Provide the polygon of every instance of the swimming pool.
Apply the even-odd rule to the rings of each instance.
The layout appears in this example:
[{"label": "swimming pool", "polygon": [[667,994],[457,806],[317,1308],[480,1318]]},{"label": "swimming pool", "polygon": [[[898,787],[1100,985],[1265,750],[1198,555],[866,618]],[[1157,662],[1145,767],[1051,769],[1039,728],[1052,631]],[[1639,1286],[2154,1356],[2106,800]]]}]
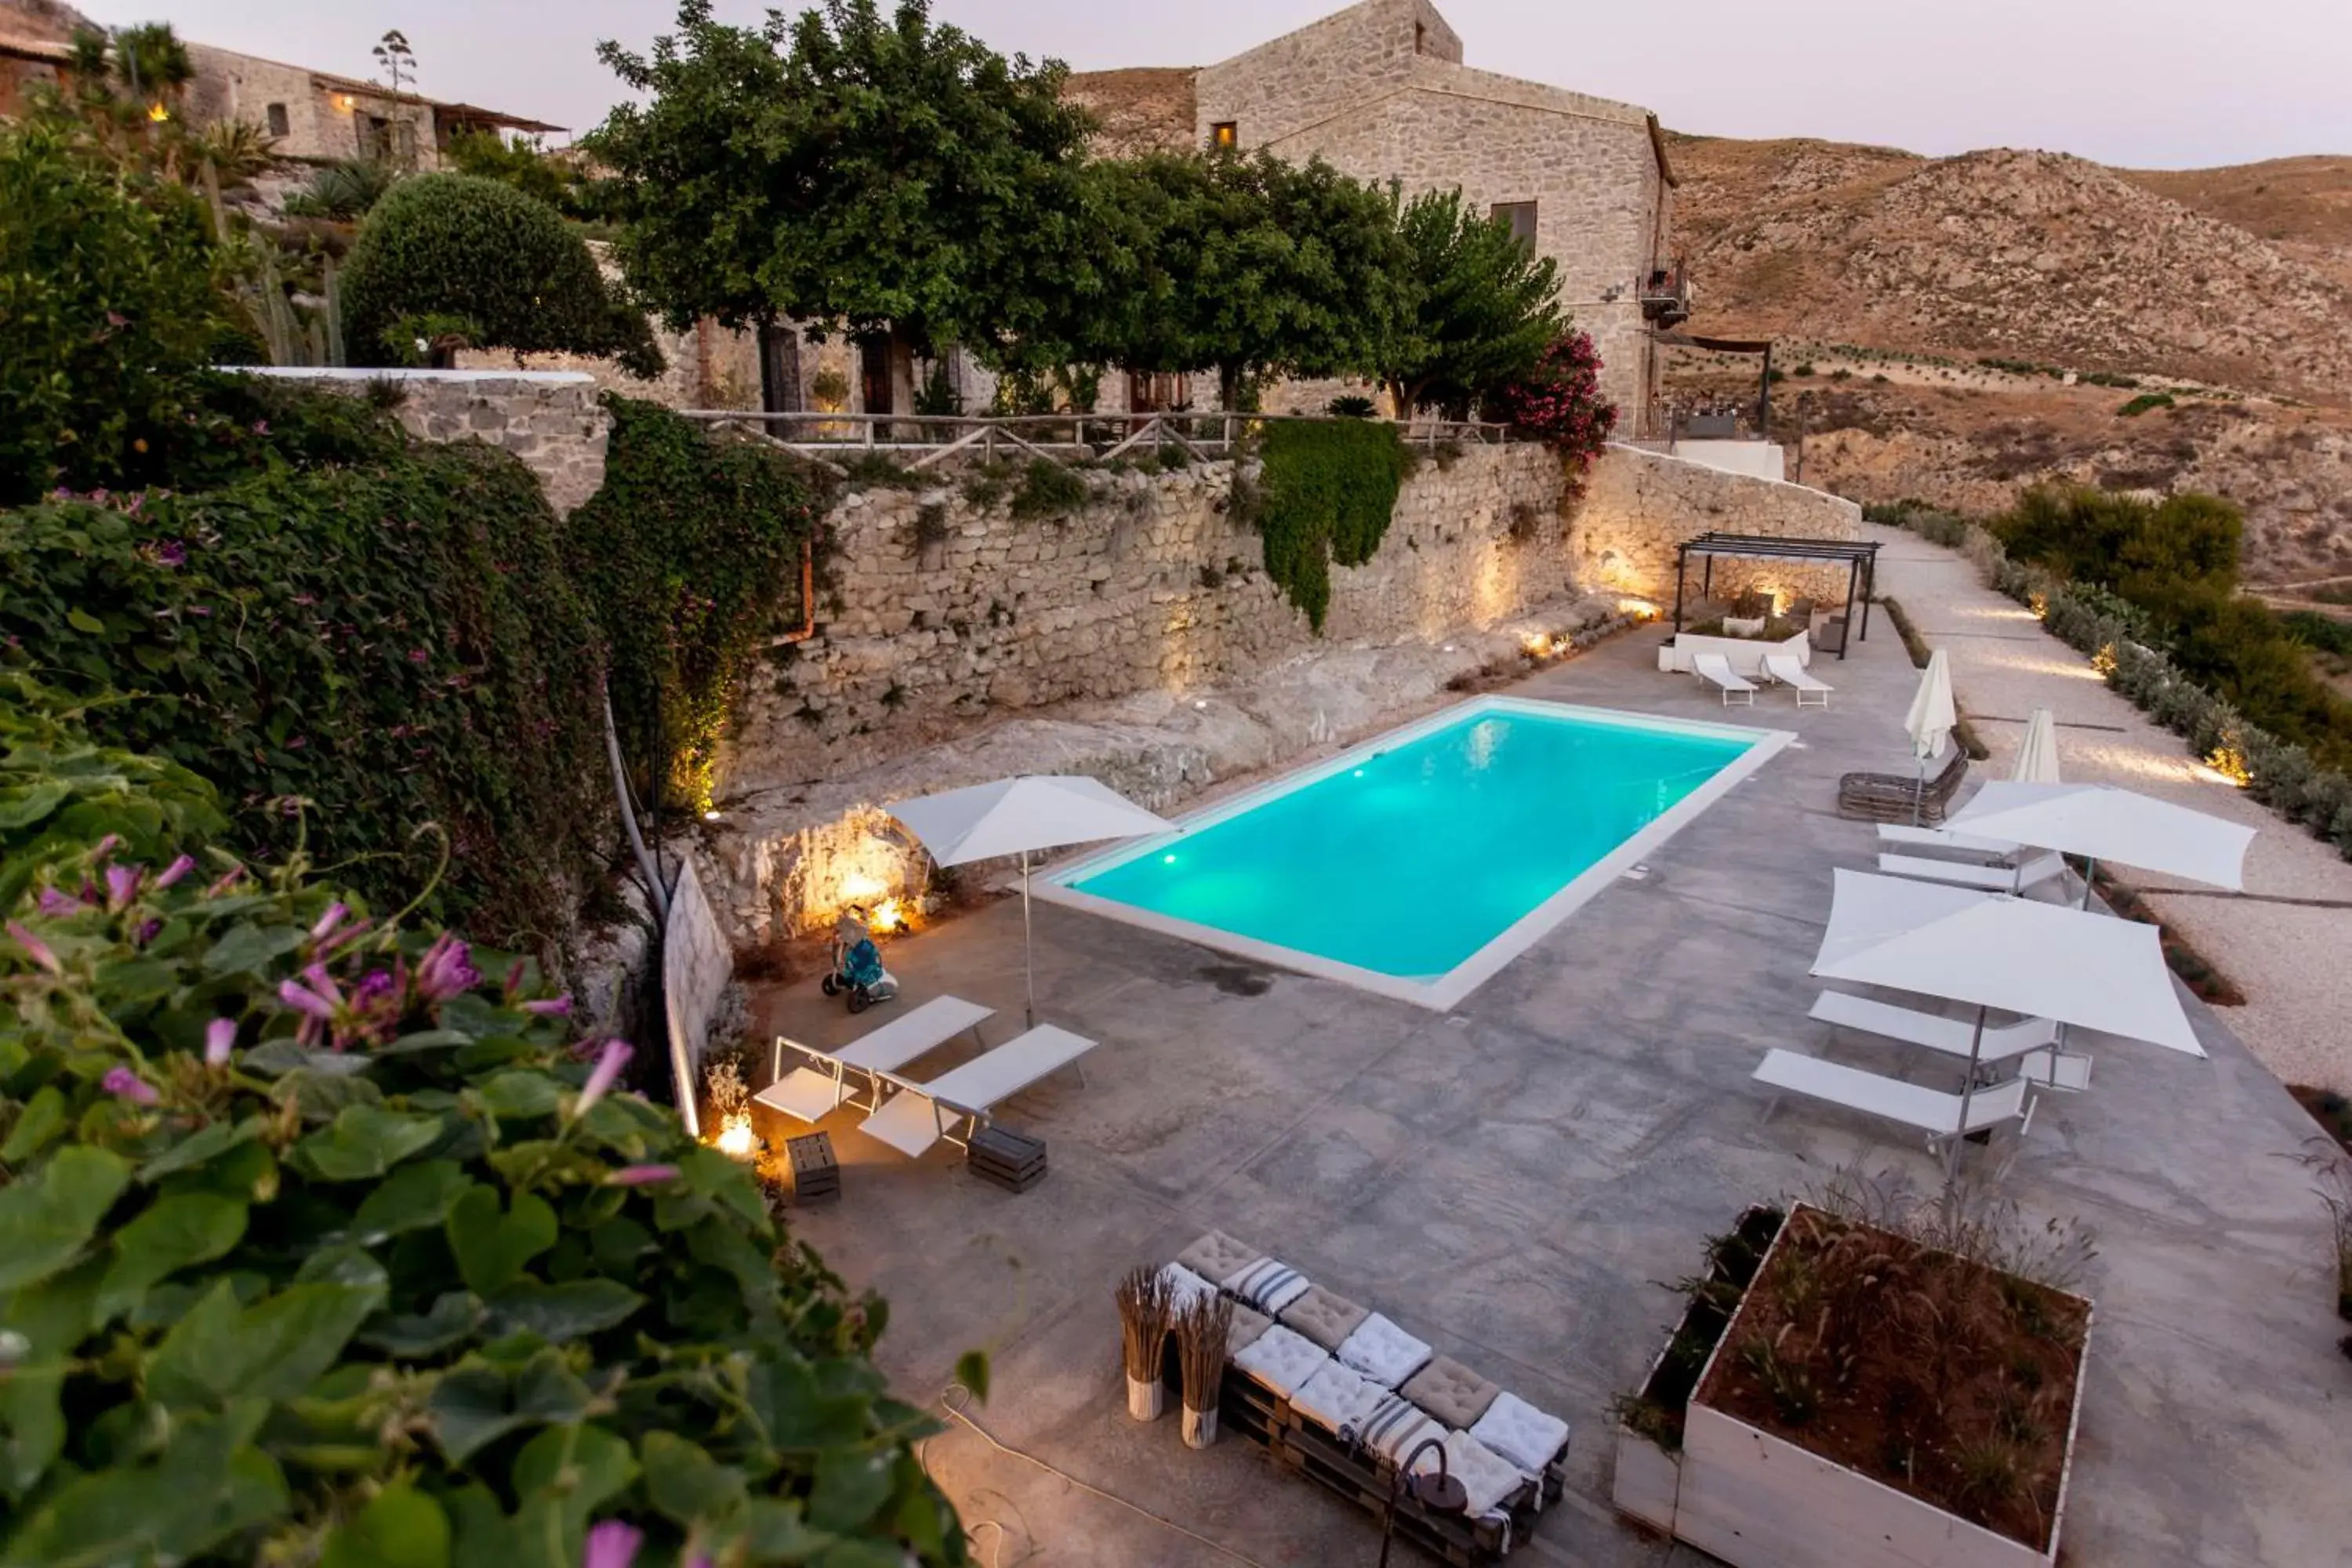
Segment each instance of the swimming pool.
[{"label": "swimming pool", "polygon": [[1475,699],[1184,819],[1176,833],[1126,844],[1055,871],[1037,883],[1037,895],[1223,949],[1443,1009],[1460,1000],[1792,739],[1790,733],[1507,698]]}]

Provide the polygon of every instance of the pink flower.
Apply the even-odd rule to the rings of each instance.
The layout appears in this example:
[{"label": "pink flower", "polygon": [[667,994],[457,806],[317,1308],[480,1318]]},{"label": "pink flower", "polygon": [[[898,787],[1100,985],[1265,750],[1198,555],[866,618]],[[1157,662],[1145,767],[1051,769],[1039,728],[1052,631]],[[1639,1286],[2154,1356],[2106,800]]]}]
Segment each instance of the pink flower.
[{"label": "pink flower", "polygon": [[216,898],[224,895],[237,884],[247,875],[242,866],[233,866],[206,889],[206,898]]},{"label": "pink flower", "polygon": [[39,896],[38,908],[43,914],[55,918],[80,913],[87,906],[79,900],[67,895],[56,888],[43,888]]},{"label": "pink flower", "polygon": [[156,1090],[127,1067],[119,1065],[109,1069],[101,1080],[101,1086],[106,1092],[140,1105],[153,1105],[159,1098]]},{"label": "pink flower", "polygon": [[229,1063],[237,1031],[236,1020],[219,1016],[207,1025],[205,1036],[205,1060],[208,1066],[220,1067]]},{"label": "pink flower", "polygon": [[5,931],[26,953],[36,964],[53,974],[62,973],[61,964],[52,950],[28,929],[13,919],[5,922]]},{"label": "pink flower", "polygon": [[614,1170],[605,1178],[608,1184],[636,1186],[663,1183],[678,1179],[680,1173],[677,1166],[667,1164],[634,1164]]},{"label": "pink flower", "polygon": [[281,1002],[290,1009],[323,1023],[332,1019],[335,1009],[332,1002],[307,988],[296,980],[289,979],[281,983],[278,994]]},{"label": "pink flower", "polygon": [[480,984],[481,976],[470,963],[468,944],[446,931],[436,939],[419,962],[415,978],[418,990],[427,1000],[436,1002],[469,991]]},{"label": "pink flower", "polygon": [[174,886],[197,864],[192,856],[182,854],[174,858],[155,879],[152,885],[155,889],[160,890]]},{"label": "pink flower", "polygon": [[94,861],[103,863],[115,848],[120,847],[122,841],[119,835],[108,832],[92,847],[91,855]]},{"label": "pink flower", "polygon": [[106,907],[110,912],[117,912],[125,908],[136,898],[144,875],[144,867],[109,866],[104,872],[108,891]]},{"label": "pink flower", "polygon": [[571,997],[567,994],[551,998],[529,1001],[522,1004],[522,1010],[530,1014],[545,1016],[569,1016],[572,1005]]},{"label": "pink flower", "polygon": [[587,1532],[581,1568],[631,1568],[643,1541],[643,1532],[622,1521],[609,1520],[596,1525]]},{"label": "pink flower", "polygon": [[574,1108],[574,1115],[585,1113],[609,1091],[634,1053],[632,1047],[625,1041],[616,1038],[606,1041]]},{"label": "pink flower", "polygon": [[339,900],[331,904],[310,929],[309,934],[313,942],[324,941],[349,914],[348,905]]}]

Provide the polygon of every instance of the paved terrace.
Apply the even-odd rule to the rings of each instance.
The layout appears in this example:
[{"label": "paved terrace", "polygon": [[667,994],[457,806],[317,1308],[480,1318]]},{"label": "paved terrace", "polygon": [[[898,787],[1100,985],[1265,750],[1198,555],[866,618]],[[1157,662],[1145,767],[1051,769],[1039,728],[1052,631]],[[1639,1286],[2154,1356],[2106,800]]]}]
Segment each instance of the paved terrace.
[{"label": "paved terrace", "polygon": [[[1573,1424],[1570,1491],[1516,1561],[1606,1565],[1703,1562],[1616,1523],[1607,1506],[1613,1446],[1605,1406],[1643,1373],[1678,1310],[1664,1281],[1693,1270],[1702,1240],[1750,1201],[1808,1190],[1844,1162],[1935,1176],[1925,1152],[1851,1114],[1789,1100],[1773,1118],[1748,1075],[1768,1046],[1789,1045],[1890,1070],[1908,1064],[1811,1026],[1806,967],[1827,915],[1833,867],[1869,865],[1874,830],[1832,814],[1839,772],[1908,765],[1898,724],[1915,679],[1890,626],[1874,616],[1871,641],[1825,671],[1840,690],[1825,713],[1767,693],[1753,718],[1803,737],[1652,857],[1648,879],[1619,881],[1447,1016],[1281,973],[1050,905],[1036,910],[1042,1016],[1103,1042],[1085,1064],[1012,1102],[1005,1121],[1049,1140],[1052,1174],[1019,1197],[976,1181],[943,1149],[912,1164],[832,1120],[844,1168],[842,1198],[802,1213],[797,1228],[850,1280],[891,1300],[880,1362],[904,1397],[934,1403],[966,1348],[992,1353],[995,1394],[977,1416],[1000,1440],[1199,1534],[1192,1540],[954,1427],[929,1445],[927,1460],[976,1532],[981,1563],[1087,1565],[1371,1563],[1379,1549],[1374,1523],[1230,1436],[1204,1454],[1183,1448],[1173,1415],[1145,1426],[1125,1415],[1111,1283],[1129,1266],[1168,1258],[1205,1228],[1224,1228],[1401,1324]],[[2076,1565],[2334,1563],[2352,1538],[2352,1428],[2340,1418],[2352,1372],[2336,1351],[2324,1217],[2292,1155],[2314,1129],[2272,1075],[2202,1006],[2188,1003],[2212,1059],[2104,1041],[2092,1093],[2046,1102],[2005,1184],[2032,1216],[2081,1216],[2099,1232],[2089,1389],[2063,1544]],[[950,991],[998,1007],[991,1040],[1009,1038],[1021,1014],[1020,913],[1005,901],[890,949],[908,1002]],[[1723,716],[1693,679],[1657,674],[1651,634],[1635,633],[1522,683],[1519,693],[1667,714]],[[765,1022],[828,1043],[859,1031],[809,980],[759,999]],[[762,1111],[768,1137],[798,1130]]]}]

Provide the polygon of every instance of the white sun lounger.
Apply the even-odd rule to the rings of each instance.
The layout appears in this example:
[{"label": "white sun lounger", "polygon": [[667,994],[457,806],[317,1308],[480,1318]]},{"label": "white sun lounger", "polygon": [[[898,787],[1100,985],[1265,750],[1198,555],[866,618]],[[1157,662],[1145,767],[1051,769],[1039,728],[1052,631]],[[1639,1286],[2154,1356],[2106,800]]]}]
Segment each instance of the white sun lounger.
[{"label": "white sun lounger", "polygon": [[2030,1124],[2029,1083],[2021,1077],[1977,1089],[1967,1100],[1967,1124],[1961,1124],[1962,1096],[1777,1048],[1769,1051],[1752,1078],[1784,1092],[1794,1093],[1894,1121],[1927,1134],[1931,1147],[1938,1140],[1987,1129],[2021,1116]]},{"label": "white sun lounger", "polygon": [[877,1074],[899,1091],[861,1124],[861,1130],[911,1157],[919,1157],[943,1138],[962,1147],[987,1122],[994,1106],[1094,1049],[1097,1042],[1049,1025],[1039,1026],[927,1083],[917,1083],[888,1071]]},{"label": "white sun lounger", "polygon": [[[1810,1013],[1817,1020],[1965,1058],[1971,1055],[1972,1020],[1927,1013],[1843,993],[1825,991],[1819,995]],[[1976,1054],[1981,1064],[2019,1060],[2019,1076],[2031,1079],[2035,1087],[2074,1092],[2087,1089],[2092,1067],[2089,1056],[2059,1050],[2060,1026],[2049,1019],[2030,1018],[2012,1025],[1987,1026]]]},{"label": "white sun lounger", "polygon": [[1983,860],[2003,860],[2014,858],[2023,847],[2011,841],[1975,837],[1944,828],[1886,823],[1877,825],[1880,842],[1905,847],[1938,849]]},{"label": "white sun lounger", "polygon": [[2013,865],[1972,863],[1885,852],[1877,857],[1878,869],[1888,874],[2001,892],[2017,892],[2065,875],[2063,857],[2053,851],[2041,851]]},{"label": "white sun lounger", "polygon": [[[979,1044],[978,1024],[992,1015],[992,1009],[951,995],[929,1000],[863,1036],[835,1053],[777,1036],[772,1059],[772,1084],[753,1097],[754,1102],[804,1121],[815,1122],[845,1103],[878,1109],[880,1085],[877,1075],[898,1070],[968,1029]],[[788,1047],[807,1061],[787,1076],[782,1073],[782,1059]],[[866,1097],[861,1102],[856,1095],[861,1089]]]},{"label": "white sun lounger", "polygon": [[1797,704],[1800,708],[1811,705],[1827,708],[1829,696],[1835,689],[1813,676],[1790,654],[1768,654],[1763,660],[1764,672],[1774,681],[1790,686],[1795,692]]},{"label": "white sun lounger", "polygon": [[1734,670],[1724,657],[1718,654],[1698,654],[1694,657],[1693,665],[1696,673],[1717,688],[1725,706],[1728,706],[1733,694],[1740,694],[1747,704],[1753,707],[1756,686]]}]

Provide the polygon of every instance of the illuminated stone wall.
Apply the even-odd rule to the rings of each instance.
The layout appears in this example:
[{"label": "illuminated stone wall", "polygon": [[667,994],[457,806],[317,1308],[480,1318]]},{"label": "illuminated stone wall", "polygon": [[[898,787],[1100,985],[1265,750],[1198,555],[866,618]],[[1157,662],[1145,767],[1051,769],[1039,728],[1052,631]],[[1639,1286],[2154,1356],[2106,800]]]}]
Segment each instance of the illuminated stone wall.
[{"label": "illuminated stone wall", "polygon": [[[1808,487],[1750,476],[1625,445],[1612,445],[1597,464],[1569,526],[1575,574],[1585,587],[1641,595],[1669,607],[1675,598],[1675,545],[1705,532],[1856,541],[1863,536],[1859,504]],[[1751,586],[1773,590],[1784,599],[1807,596],[1843,603],[1848,583],[1844,566],[1786,561],[1745,562],[1725,559],[1714,566],[1713,589],[1720,600]],[[1700,590],[1699,568],[1694,567],[1688,591],[1695,603]]]}]

